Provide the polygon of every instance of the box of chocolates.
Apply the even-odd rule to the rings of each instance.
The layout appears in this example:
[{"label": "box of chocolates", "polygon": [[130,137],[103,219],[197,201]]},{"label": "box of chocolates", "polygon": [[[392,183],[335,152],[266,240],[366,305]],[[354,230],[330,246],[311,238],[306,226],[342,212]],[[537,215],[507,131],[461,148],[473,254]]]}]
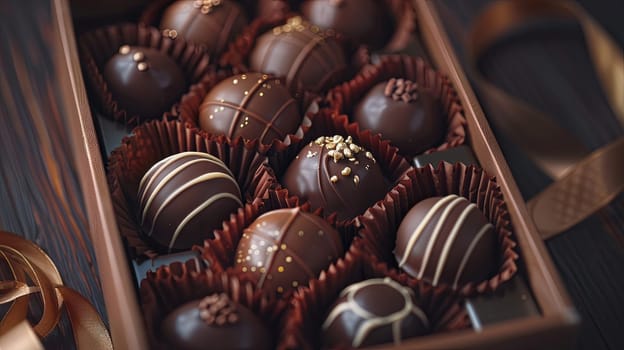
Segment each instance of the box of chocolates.
[{"label": "box of chocolates", "polygon": [[579,319],[566,294],[467,79],[459,65],[440,22],[434,1],[382,0],[307,0],[303,1],[167,0],[110,3],[106,11],[90,11],[88,1],[55,1],[71,83],[79,125],[73,131],[78,161],[88,165],[80,172],[114,345],[120,348],[336,349],[351,348],[411,349],[564,347],[571,344]]}]

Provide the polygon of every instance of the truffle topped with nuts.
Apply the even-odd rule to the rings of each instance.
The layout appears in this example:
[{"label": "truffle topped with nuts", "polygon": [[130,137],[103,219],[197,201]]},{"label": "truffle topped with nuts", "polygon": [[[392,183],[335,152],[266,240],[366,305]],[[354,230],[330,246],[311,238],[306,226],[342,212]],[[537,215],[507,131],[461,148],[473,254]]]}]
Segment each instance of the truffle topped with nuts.
[{"label": "truffle topped with nuts", "polygon": [[186,86],[185,77],[180,67],[171,57],[155,49],[143,47],[132,47],[128,45],[122,45],[118,51],[106,64],[103,75],[113,99],[122,110],[126,110],[128,118],[138,115],[143,120],[159,118],[164,112],[168,111],[184,92]]},{"label": "truffle topped with nuts", "polygon": [[175,310],[166,317],[161,326],[165,340],[172,348],[181,349],[205,349],[208,344],[218,344],[221,349],[271,349],[272,343],[269,331],[264,324],[253,312],[241,305],[235,304],[226,293],[210,295],[200,300],[196,300],[183,305]]},{"label": "truffle topped with nuts", "polygon": [[371,152],[356,144],[350,136],[333,135],[320,137],[303,148],[287,169],[282,179],[282,184],[293,194],[298,196],[303,200],[309,201],[314,208],[322,207],[327,214],[337,212],[337,220],[349,220],[361,214],[376,202],[382,199],[387,191],[387,185],[379,165]]}]

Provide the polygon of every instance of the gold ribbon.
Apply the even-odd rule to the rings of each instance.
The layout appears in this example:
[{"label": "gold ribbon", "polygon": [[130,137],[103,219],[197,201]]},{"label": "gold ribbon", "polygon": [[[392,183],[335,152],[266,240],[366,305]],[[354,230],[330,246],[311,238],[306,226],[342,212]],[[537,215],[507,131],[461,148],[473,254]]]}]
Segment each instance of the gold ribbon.
[{"label": "gold ribbon", "polygon": [[[59,272],[49,256],[37,245],[14,234],[0,231],[0,258],[4,259],[12,276],[12,280],[0,281],[0,304],[13,303],[0,322],[0,348],[7,344],[18,349],[42,349],[39,337],[44,337],[50,333],[58,323],[63,307],[67,312],[73,331],[77,349],[108,350],[112,349],[112,343],[108,332],[97,312],[85,298],[71,289],[64,286]],[[43,312],[38,322],[32,328],[26,320],[28,311],[29,299],[32,294],[39,294],[43,305]],[[32,280],[33,286],[27,284]]]},{"label": "gold ribbon", "polygon": [[536,18],[556,18],[573,19],[579,22],[584,32],[587,45],[598,77],[612,109],[624,126],[624,57],[622,51],[601,27],[579,6],[571,1],[557,0],[501,0],[490,4],[475,21],[469,39],[469,47],[473,77],[486,104],[498,111],[497,115],[490,115],[490,120],[509,138],[522,148],[538,167],[556,181],[528,202],[528,207],[533,219],[544,238],[549,238],[568,229],[606,205],[624,189],[624,138],[619,139],[590,154],[577,137],[555,123],[551,118],[520,100],[511,96],[487,80],[478,70],[478,59],[506,33]]}]

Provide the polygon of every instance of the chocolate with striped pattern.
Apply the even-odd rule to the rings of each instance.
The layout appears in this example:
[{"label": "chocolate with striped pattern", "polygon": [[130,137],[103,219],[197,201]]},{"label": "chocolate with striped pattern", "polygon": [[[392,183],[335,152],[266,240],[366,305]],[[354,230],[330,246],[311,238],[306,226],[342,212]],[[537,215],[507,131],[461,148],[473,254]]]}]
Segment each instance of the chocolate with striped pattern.
[{"label": "chocolate with striped pattern", "polygon": [[387,343],[400,344],[402,340],[428,333],[430,327],[428,318],[419,306],[413,291],[389,278],[376,278],[366,280],[350,285],[343,290],[331,309],[322,326],[323,332],[323,343],[327,348],[344,347],[352,347],[356,348]]},{"label": "chocolate with striped pattern", "polygon": [[285,25],[277,27],[259,37],[251,53],[250,62],[251,70],[272,74],[286,79],[286,83],[289,89],[296,97],[307,91],[318,93],[338,80],[346,70],[347,65],[344,51],[331,32],[322,30],[318,27],[303,21],[301,17],[294,17],[289,19]]},{"label": "chocolate with striped pattern", "polygon": [[241,33],[247,23],[247,19],[243,10],[235,1],[227,0],[178,0],[166,9],[160,24],[160,28],[165,36],[175,39],[181,37],[188,41],[201,47],[211,54],[218,54],[224,51],[231,40]]},{"label": "chocolate with striped pattern", "polygon": [[229,218],[230,214],[242,206],[241,191],[231,172],[221,160],[207,153],[195,152],[183,152],[165,158],[151,167],[141,180],[138,193],[138,201],[140,205],[139,219],[144,233],[154,241],[170,251],[190,249],[194,244],[201,244],[205,239],[213,237],[213,230],[221,227],[222,222]]},{"label": "chocolate with striped pattern", "polygon": [[245,273],[256,281],[259,288],[280,294],[306,284],[310,279],[314,278],[331,263],[344,253],[343,246],[338,233],[329,223],[320,217],[313,214],[304,212],[299,207],[290,209],[280,209],[268,212],[259,217],[248,227],[244,231],[235,256],[235,270],[240,273]]},{"label": "chocolate with striped pattern", "polygon": [[227,78],[215,86],[205,97],[200,107],[199,114],[199,124],[202,129],[212,134],[219,135],[224,135],[230,138],[242,137],[247,140],[259,139],[262,144],[271,144],[273,140],[283,141],[288,134],[294,134],[303,121],[298,109],[297,104],[280,79],[269,75],[258,73],[248,73]]},{"label": "chocolate with striped pattern", "polygon": [[468,282],[480,282],[490,277],[497,264],[497,240],[494,228],[474,203],[470,203],[467,199],[456,195],[449,195],[444,197],[432,197],[419,202],[408,212],[398,228],[396,246],[394,254],[400,267],[411,276],[429,281],[434,285],[443,284],[451,285],[455,289]]}]

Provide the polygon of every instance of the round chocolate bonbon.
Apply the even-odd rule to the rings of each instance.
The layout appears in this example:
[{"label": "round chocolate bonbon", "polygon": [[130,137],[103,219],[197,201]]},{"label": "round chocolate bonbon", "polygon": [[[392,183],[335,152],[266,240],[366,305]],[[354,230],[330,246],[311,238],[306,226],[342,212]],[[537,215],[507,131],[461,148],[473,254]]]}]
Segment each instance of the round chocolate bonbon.
[{"label": "round chocolate bonbon", "polygon": [[398,228],[396,244],[394,253],[399,267],[413,277],[431,282],[434,286],[443,283],[455,288],[469,282],[480,282],[492,276],[497,260],[497,238],[492,225],[474,203],[456,195],[449,195],[444,197],[432,197],[419,202],[408,212]]},{"label": "round chocolate bonbon", "polygon": [[255,279],[259,288],[280,294],[306,284],[310,279],[314,278],[331,263],[344,253],[343,246],[338,233],[330,224],[320,217],[303,211],[299,208],[273,210],[266,213],[257,218],[249,227],[245,229],[237,248],[235,266],[236,271],[240,273],[246,273]]},{"label": "round chocolate bonbon", "polygon": [[145,119],[152,119],[161,117],[164,112],[168,111],[184,92],[186,84],[183,72],[173,59],[163,53],[151,48],[137,47],[132,47],[128,45],[122,45],[117,52],[106,64],[103,71],[103,76],[115,102],[117,102],[119,108],[125,110],[131,115],[137,115]]},{"label": "round chocolate bonbon", "polygon": [[229,0],[178,0],[166,9],[161,20],[160,27],[164,35],[171,38],[181,37],[188,41],[204,48],[208,53],[219,54],[226,49],[229,42],[242,32],[247,23],[244,11],[236,2]]},{"label": "round chocolate bonbon", "polygon": [[290,193],[310,202],[314,208],[322,207],[328,213],[336,212],[338,220],[349,220],[361,214],[369,207],[384,197],[388,188],[380,167],[372,153],[354,143],[350,136],[345,138],[339,135],[328,137],[320,137],[303,148],[287,169],[281,181],[284,186]]},{"label": "round chocolate bonbon", "polygon": [[272,349],[271,335],[264,322],[248,309],[231,301],[226,293],[209,295],[201,300],[196,300],[180,306],[168,315],[162,323],[161,328],[165,340],[168,344],[176,349],[185,350],[196,350],[205,349],[212,344],[220,349],[252,349],[257,350]]},{"label": "round chocolate bonbon", "polygon": [[242,206],[241,191],[231,172],[221,160],[207,153],[195,152],[184,152],[170,156],[153,165],[141,180],[138,192],[138,199],[140,207],[140,221],[144,234],[162,246],[172,250],[190,249],[194,244],[201,244],[205,239],[214,237],[212,231],[221,227],[222,222],[229,218],[230,214]]},{"label": "round chocolate bonbon", "polygon": [[419,307],[413,291],[389,278],[375,278],[353,284],[344,289],[331,309],[322,326],[323,332],[323,344],[330,349],[338,345],[356,348],[387,343],[400,344],[402,340],[409,338],[426,334],[429,330],[429,321],[423,310]]},{"label": "round chocolate bonbon", "polygon": [[279,78],[259,73],[247,73],[227,78],[212,88],[201,104],[199,114],[199,124],[202,129],[212,134],[224,135],[230,138],[242,137],[247,140],[259,139],[262,144],[270,144],[275,139],[283,141],[288,134],[294,134],[300,125],[302,120],[295,101]]},{"label": "round chocolate bonbon", "polygon": [[386,82],[380,83],[373,87],[357,105],[354,111],[354,119],[362,129],[368,129],[376,133],[380,133],[383,138],[389,140],[398,147],[401,154],[415,156],[441,143],[447,130],[445,118],[442,112],[442,104],[428,92],[421,91],[416,83],[400,78],[393,78]]}]

